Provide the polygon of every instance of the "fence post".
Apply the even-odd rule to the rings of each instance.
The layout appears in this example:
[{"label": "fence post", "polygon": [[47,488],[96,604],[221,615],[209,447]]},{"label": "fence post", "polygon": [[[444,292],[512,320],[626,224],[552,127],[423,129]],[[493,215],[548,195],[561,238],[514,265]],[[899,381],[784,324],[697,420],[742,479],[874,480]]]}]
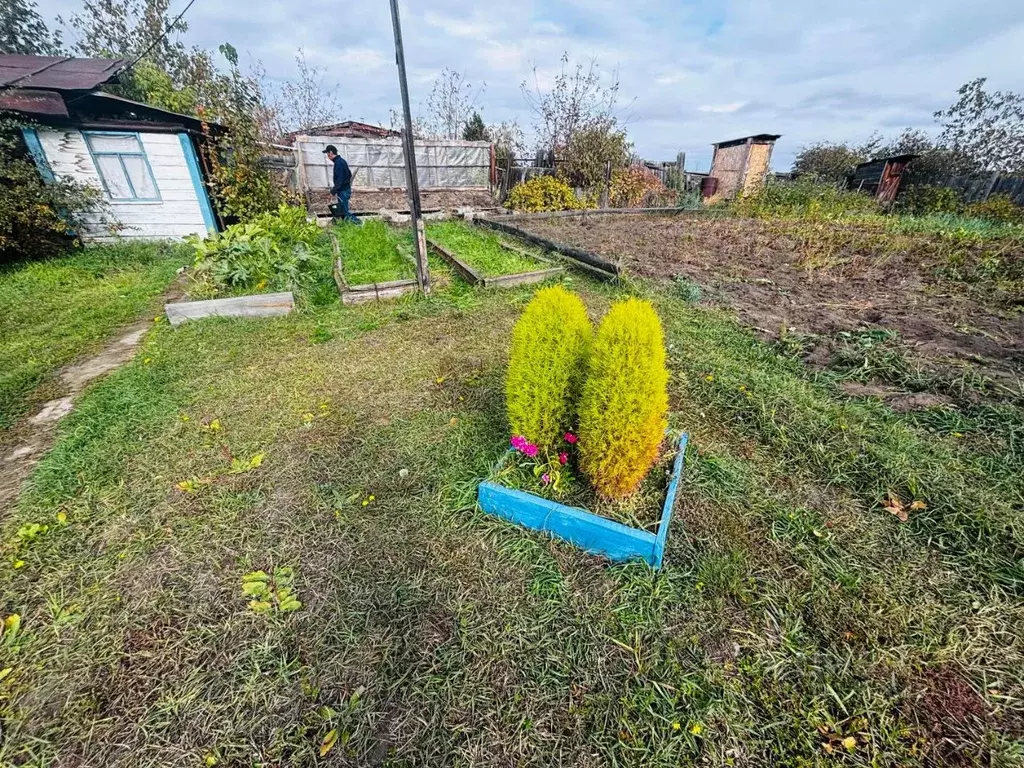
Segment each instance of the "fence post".
[{"label": "fence post", "polygon": [[610,202],[611,165],[611,161],[605,161],[604,174],[604,187],[602,191],[601,198],[599,205],[603,209],[609,208]]},{"label": "fence post", "polygon": [[1000,177],[1000,173],[997,171],[993,172],[981,201],[987,200],[990,197],[998,182]]}]

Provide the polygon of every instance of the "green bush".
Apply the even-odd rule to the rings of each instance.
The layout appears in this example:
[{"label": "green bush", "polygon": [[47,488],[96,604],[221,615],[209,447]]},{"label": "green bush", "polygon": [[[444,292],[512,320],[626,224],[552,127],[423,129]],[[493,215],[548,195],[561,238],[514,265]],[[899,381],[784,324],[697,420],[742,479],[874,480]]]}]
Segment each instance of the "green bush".
[{"label": "green bush", "polygon": [[833,184],[816,180],[812,178],[803,177],[793,181],[769,180],[753,194],[743,196],[734,203],[738,214],[760,218],[782,217],[786,216],[821,219],[834,219],[879,213],[881,209],[876,199],[863,193],[842,189]]},{"label": "green bush", "polygon": [[83,223],[83,214],[103,215],[105,207],[100,191],[96,188],[76,182],[69,177],[58,177],[51,183],[44,182],[22,139],[21,128],[31,125],[0,115],[0,262],[57,255],[65,251],[74,241]]},{"label": "green bush", "polygon": [[195,246],[193,276],[198,284],[197,294],[222,292],[236,289],[273,290],[294,290],[314,278],[316,273],[330,273],[330,253],[324,234],[317,224],[308,221],[304,209],[283,205],[275,212],[258,215],[247,223],[231,225],[223,232],[203,240],[193,237],[188,240]]},{"label": "green bush", "polygon": [[633,492],[657,459],[666,426],[668,372],[666,367],[663,334],[659,318],[649,302],[632,298],[613,305],[599,327],[591,350],[588,374],[584,385],[579,414],[579,446],[581,467],[599,494],[607,498],[620,498]]},{"label": "green bush", "polygon": [[590,206],[579,200],[566,182],[553,176],[538,176],[514,187],[510,192],[505,204],[506,208],[526,212],[542,212],[568,210],[579,210]]},{"label": "green bush", "polygon": [[540,289],[527,306],[514,328],[506,388],[508,418],[513,434],[523,437],[543,449],[551,449],[566,431],[572,427],[586,370],[591,334],[591,326],[582,300],[559,285]]},{"label": "green bush", "polygon": [[1024,207],[1017,204],[1007,195],[993,195],[986,200],[970,204],[966,207],[965,212],[967,216],[1007,224],[1024,224]]},{"label": "green bush", "polygon": [[898,198],[898,207],[900,212],[917,216],[936,214],[955,214],[960,210],[961,204],[957,193],[951,188],[926,185],[916,185],[904,189]]}]

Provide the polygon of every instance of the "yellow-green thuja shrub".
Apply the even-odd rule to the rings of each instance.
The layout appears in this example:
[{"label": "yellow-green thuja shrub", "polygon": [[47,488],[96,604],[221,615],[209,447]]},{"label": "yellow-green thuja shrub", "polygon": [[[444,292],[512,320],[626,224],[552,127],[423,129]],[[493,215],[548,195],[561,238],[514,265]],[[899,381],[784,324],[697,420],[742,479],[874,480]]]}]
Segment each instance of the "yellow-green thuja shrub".
[{"label": "yellow-green thuja shrub", "polygon": [[601,323],[591,347],[588,374],[584,385],[579,414],[579,451],[581,468],[599,494],[607,498],[620,498],[634,491],[657,459],[666,427],[668,371],[666,367],[663,334],[659,318],[649,302],[632,298],[613,305]]},{"label": "yellow-green thuja shrub", "polygon": [[558,285],[538,290],[513,329],[511,354],[506,384],[507,412],[513,435],[520,435],[542,448],[552,448],[566,430],[572,428],[587,367],[587,359],[592,331],[584,304],[579,297]]}]

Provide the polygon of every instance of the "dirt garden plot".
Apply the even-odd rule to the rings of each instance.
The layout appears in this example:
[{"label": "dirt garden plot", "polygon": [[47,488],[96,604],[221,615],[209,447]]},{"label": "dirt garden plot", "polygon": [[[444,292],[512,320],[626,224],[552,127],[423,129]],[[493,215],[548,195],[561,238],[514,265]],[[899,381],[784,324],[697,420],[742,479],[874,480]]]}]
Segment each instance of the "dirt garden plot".
[{"label": "dirt garden plot", "polygon": [[802,346],[806,361],[823,366],[855,352],[887,349],[885,342],[897,337],[918,360],[948,372],[969,363],[977,371],[998,381],[1000,387],[1015,389],[1017,377],[1024,371],[1024,316],[1021,312],[1020,280],[992,279],[983,270],[994,260],[1012,278],[1024,259],[1024,241],[963,244],[936,236],[893,234],[871,226],[743,219],[702,219],[695,217],[606,217],[582,219],[566,218],[522,222],[528,231],[620,261],[628,272],[642,277],[679,280],[681,289],[735,310],[743,322],[769,337],[783,337]]}]

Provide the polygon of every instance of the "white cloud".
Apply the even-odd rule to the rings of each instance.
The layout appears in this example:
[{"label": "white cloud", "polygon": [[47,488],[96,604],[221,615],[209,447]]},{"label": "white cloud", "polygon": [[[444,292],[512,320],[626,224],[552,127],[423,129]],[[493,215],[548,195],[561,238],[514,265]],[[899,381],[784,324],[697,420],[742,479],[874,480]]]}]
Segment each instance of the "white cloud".
[{"label": "white cloud", "polygon": [[732,103],[713,105],[714,104],[701,105],[697,107],[698,111],[707,113],[726,114],[735,112],[744,106],[747,102],[734,102]]},{"label": "white cloud", "polygon": [[484,39],[489,37],[493,28],[489,22],[483,21],[474,21],[446,16],[429,10],[424,16],[427,23],[432,26],[440,29],[452,37],[458,37]]},{"label": "white cloud", "polygon": [[352,70],[364,72],[371,71],[381,67],[386,61],[384,55],[378,50],[371,48],[362,47],[345,49],[334,55],[332,59],[327,60],[328,66],[332,63],[344,67],[348,70]]},{"label": "white cloud", "polygon": [[522,48],[504,43],[492,43],[481,50],[480,54],[482,59],[491,67],[496,70],[506,71],[519,69],[524,63]]},{"label": "white cloud", "polygon": [[659,85],[673,85],[690,79],[693,77],[693,73],[684,72],[674,72],[659,76],[654,81]]}]

